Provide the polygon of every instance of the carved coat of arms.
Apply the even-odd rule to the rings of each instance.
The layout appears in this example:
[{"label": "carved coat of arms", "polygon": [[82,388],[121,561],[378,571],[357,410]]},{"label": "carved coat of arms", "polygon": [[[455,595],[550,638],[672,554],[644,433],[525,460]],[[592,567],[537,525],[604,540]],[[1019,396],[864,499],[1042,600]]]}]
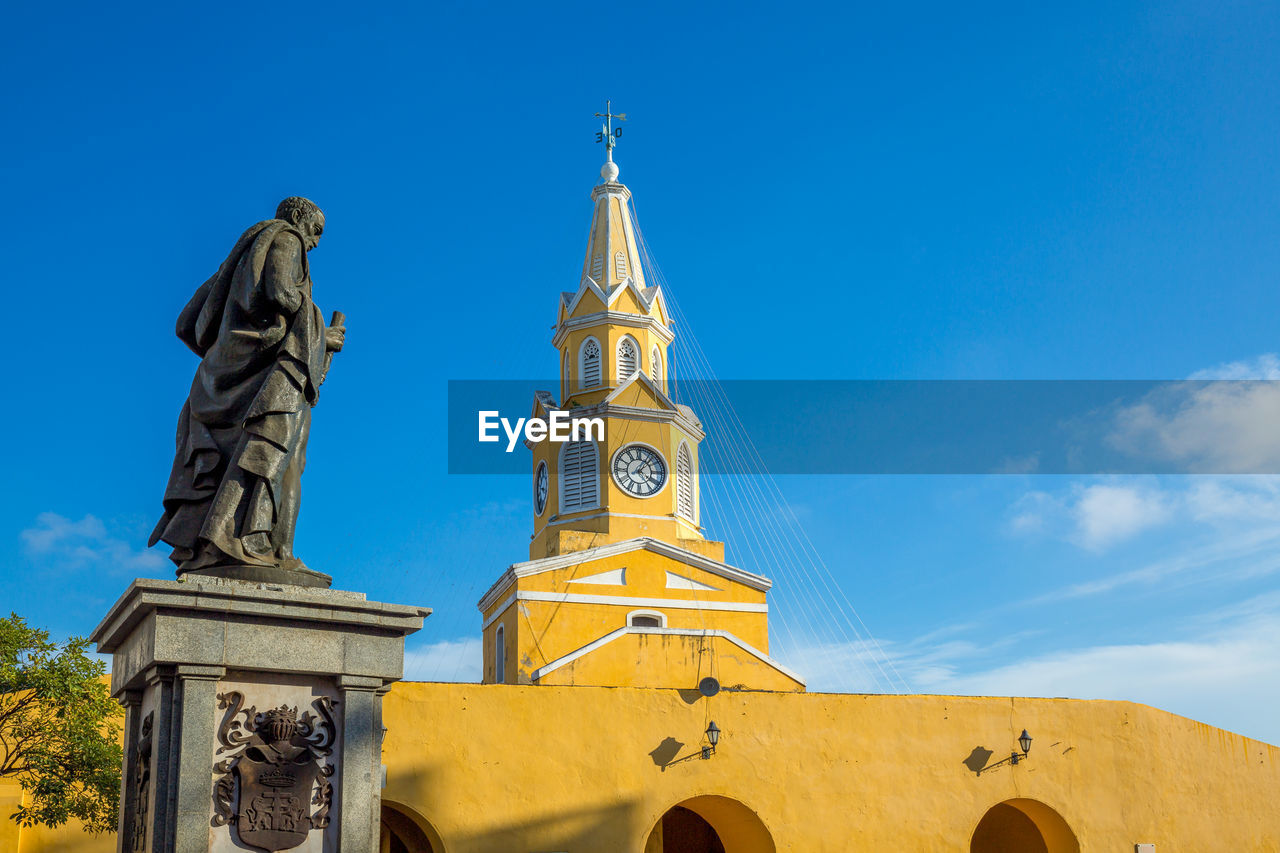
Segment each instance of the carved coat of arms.
[{"label": "carved coat of arms", "polygon": [[313,700],[314,713],[285,705],[259,713],[253,705],[245,710],[243,694],[233,691],[218,695],[220,709],[227,710],[219,727],[214,800],[214,826],[232,825],[241,843],[270,852],[289,850],[302,844],[311,830],[325,828],[329,822],[334,766],[326,760],[332,755],[337,729],[332,713],[335,702],[326,696]]}]

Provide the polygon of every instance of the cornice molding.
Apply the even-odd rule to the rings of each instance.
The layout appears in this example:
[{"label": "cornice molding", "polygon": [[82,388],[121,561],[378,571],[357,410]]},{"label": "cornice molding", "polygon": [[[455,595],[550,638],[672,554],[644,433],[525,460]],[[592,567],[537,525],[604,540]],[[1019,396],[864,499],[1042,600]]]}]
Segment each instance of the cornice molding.
[{"label": "cornice molding", "polygon": [[570,409],[574,417],[585,418],[602,417],[662,423],[673,423],[680,427],[691,439],[701,443],[706,434],[698,425],[679,410],[652,409],[614,404],[599,403],[589,407],[581,407]]},{"label": "cornice molding", "polygon": [[[662,541],[646,537],[641,537],[554,556],[512,564],[477,603],[482,613],[493,605],[511,583],[518,579],[583,563],[629,553],[639,550],[646,550],[763,592],[767,592],[773,584],[768,578],[686,550]],[[708,601],[704,605],[711,607],[724,602]]]},{"label": "cornice molding", "polygon": [[[620,311],[606,310],[564,320],[557,325],[551,343],[558,348],[570,333],[581,329],[604,325],[623,326],[634,328],[647,328],[665,344],[670,345],[674,339],[674,332],[651,315],[643,315]],[[572,313],[570,308],[566,313]]]}]

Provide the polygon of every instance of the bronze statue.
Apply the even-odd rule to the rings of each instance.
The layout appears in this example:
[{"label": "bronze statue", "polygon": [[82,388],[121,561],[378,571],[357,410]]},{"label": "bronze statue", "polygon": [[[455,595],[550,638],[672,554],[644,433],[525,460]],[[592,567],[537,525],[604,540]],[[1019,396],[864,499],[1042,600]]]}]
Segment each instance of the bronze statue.
[{"label": "bronze statue", "polygon": [[307,254],[318,244],[325,224],[321,210],[308,199],[291,197],[281,202],[274,218],[247,229],[215,274],[198,289],[177,320],[177,336],[202,359],[178,421],[175,458],[163,501],[165,510],[148,543],[168,542],[179,576],[189,573],[247,580],[329,587],[331,577],[310,570],[292,553],[311,414],[333,353],[342,349],[345,333],[344,317],[336,311],[328,327],[314,302]]}]

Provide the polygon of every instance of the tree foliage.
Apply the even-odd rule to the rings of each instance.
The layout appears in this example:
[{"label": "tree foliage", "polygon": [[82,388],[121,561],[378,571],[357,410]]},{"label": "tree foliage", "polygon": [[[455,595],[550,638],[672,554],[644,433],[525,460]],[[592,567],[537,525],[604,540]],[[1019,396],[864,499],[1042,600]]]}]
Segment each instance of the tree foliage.
[{"label": "tree foliage", "polygon": [[26,794],[26,803],[12,817],[22,826],[60,826],[72,817],[81,821],[88,832],[115,831],[119,800],[122,751],[119,741],[121,711],[104,682],[105,663],[85,653],[90,641],[75,636],[61,646],[50,641],[49,632],[30,627],[15,613],[8,618],[0,617],[0,777],[15,778]]}]

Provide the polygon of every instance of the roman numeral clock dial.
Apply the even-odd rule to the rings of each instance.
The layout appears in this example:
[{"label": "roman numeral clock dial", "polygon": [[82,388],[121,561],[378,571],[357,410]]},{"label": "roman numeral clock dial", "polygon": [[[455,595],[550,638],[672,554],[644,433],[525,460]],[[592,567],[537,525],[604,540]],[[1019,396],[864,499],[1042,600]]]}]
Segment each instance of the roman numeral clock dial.
[{"label": "roman numeral clock dial", "polygon": [[651,497],[662,489],[667,479],[667,466],[659,453],[644,445],[632,444],[622,448],[614,455],[611,467],[613,477],[618,486],[630,495],[641,498]]},{"label": "roman numeral clock dial", "polygon": [[536,514],[540,516],[545,509],[548,492],[548,473],[545,461],[539,463],[535,477],[534,486],[534,503]]}]

